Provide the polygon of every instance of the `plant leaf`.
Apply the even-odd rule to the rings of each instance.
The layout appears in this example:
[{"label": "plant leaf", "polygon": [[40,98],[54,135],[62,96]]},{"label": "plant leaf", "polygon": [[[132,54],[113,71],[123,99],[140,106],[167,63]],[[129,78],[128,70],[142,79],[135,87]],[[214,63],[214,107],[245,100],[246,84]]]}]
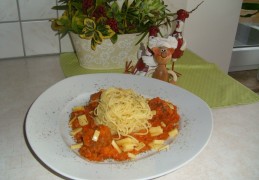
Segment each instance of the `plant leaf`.
[{"label": "plant leaf", "polygon": [[112,37],[115,33],[110,27],[109,25],[99,25],[96,27],[98,28],[96,29],[102,33],[103,39],[107,39]]},{"label": "plant leaf", "polygon": [[258,13],[259,13],[259,11],[258,11],[254,13],[249,13],[244,15],[240,15],[240,17],[247,18],[251,17]]},{"label": "plant leaf", "polygon": [[242,8],[240,9],[249,10],[259,10],[259,3],[242,3]]},{"label": "plant leaf", "polygon": [[63,26],[69,25],[70,21],[69,23],[69,20],[68,16],[67,16],[63,14],[56,22],[58,25]]},{"label": "plant leaf", "polygon": [[85,28],[90,31],[94,31],[96,29],[96,25],[94,21],[95,20],[93,20],[89,18],[85,18],[84,21]]},{"label": "plant leaf", "polygon": [[[87,39],[92,39],[94,35],[95,31],[85,31],[83,35],[82,33],[82,38]],[[81,37],[81,36],[80,35],[80,37]]]},{"label": "plant leaf", "polygon": [[92,50],[96,50],[96,48],[97,44],[93,38],[91,41],[91,48]]},{"label": "plant leaf", "polygon": [[105,0],[96,0],[96,6],[98,6],[103,4],[107,1]]},{"label": "plant leaf", "polygon": [[57,6],[53,6],[51,9],[56,10],[67,10],[68,8],[68,6],[66,5],[61,5]]},{"label": "plant leaf", "polygon": [[119,6],[117,2],[116,1],[112,3],[111,7],[111,11],[116,14],[117,13],[120,11],[119,8]]},{"label": "plant leaf", "polygon": [[75,33],[80,33],[82,30],[84,26],[83,18],[81,18],[78,16],[73,16],[72,20],[71,27]]},{"label": "plant leaf", "polygon": [[135,45],[139,44],[145,37],[148,33],[149,32],[145,32],[145,34],[144,32],[142,36],[137,43]]},{"label": "plant leaf", "polygon": [[97,30],[97,32],[96,30],[93,37],[94,41],[98,44],[101,44],[103,40],[103,36],[101,32]]},{"label": "plant leaf", "polygon": [[116,43],[118,39],[118,35],[116,34],[114,34],[110,39],[113,44],[115,44]]},{"label": "plant leaf", "polygon": [[60,38],[62,38],[67,35],[67,33],[70,31],[68,29],[64,27],[65,28],[60,29],[58,32],[58,33],[60,36]]},{"label": "plant leaf", "polygon": [[82,3],[80,2],[72,2],[72,6],[76,8],[78,10],[82,10]]}]

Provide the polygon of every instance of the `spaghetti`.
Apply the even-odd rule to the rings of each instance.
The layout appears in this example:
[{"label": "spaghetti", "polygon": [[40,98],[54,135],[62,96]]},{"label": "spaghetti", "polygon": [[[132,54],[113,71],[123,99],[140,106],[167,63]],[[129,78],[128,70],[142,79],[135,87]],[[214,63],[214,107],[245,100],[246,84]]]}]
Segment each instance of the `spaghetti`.
[{"label": "spaghetti", "polygon": [[132,133],[144,129],[146,130],[144,134],[148,134],[148,129],[151,125],[148,120],[152,118],[153,114],[145,98],[137,94],[131,89],[110,88],[103,91],[100,100],[99,104],[94,112],[95,118],[96,123],[105,125],[110,128],[112,134],[117,134],[119,137],[124,136],[128,136]]}]

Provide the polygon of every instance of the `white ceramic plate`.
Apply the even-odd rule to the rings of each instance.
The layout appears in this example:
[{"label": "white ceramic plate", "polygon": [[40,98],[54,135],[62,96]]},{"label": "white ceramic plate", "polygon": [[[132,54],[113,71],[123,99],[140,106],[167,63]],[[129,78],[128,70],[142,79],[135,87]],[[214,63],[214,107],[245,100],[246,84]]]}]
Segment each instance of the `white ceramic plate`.
[{"label": "white ceramic plate", "polygon": [[[33,104],[28,112],[25,123],[25,133],[29,146],[38,158],[49,168],[61,175],[73,179],[150,179],[158,177],[174,171],[183,166],[197,156],[206,145],[212,132],[213,122],[210,109],[204,101],[191,93],[183,89],[165,82],[150,78],[135,75],[117,74],[91,74],[71,77],[63,80],[57,83],[48,89],[42,94],[38,98]],[[69,148],[73,141],[69,134],[68,121],[72,106],[84,104],[88,101],[90,95],[95,92],[101,89],[111,87],[131,88],[145,97],[159,97],[170,101],[178,106],[181,118],[180,129],[180,133],[170,146],[169,150],[140,156],[137,160],[123,163],[115,162],[96,163],[84,160]]]}]

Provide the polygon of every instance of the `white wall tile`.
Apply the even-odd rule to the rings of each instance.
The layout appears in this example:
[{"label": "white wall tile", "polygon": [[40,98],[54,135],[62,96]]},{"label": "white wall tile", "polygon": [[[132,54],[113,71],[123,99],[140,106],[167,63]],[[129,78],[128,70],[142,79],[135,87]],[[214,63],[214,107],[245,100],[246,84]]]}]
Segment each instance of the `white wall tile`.
[{"label": "white wall tile", "polygon": [[68,34],[60,40],[61,46],[61,52],[73,52],[74,51],[73,48],[71,41]]},{"label": "white wall tile", "polygon": [[19,19],[18,16],[18,10],[16,0],[1,0],[0,7],[0,22],[7,21],[17,21]]},{"label": "white wall tile", "polygon": [[55,33],[51,28],[51,23],[48,21],[33,21],[29,22],[22,22],[23,33],[24,37],[25,51],[26,56],[31,55],[37,55],[46,54],[59,53],[59,43],[58,36],[55,35],[56,31]]},{"label": "white wall tile", "polygon": [[18,22],[14,23],[0,23],[0,58],[18,57],[23,56],[24,56],[23,49],[21,33],[20,27]]},{"label": "white wall tile", "polygon": [[19,0],[19,4],[21,17],[21,20],[43,19],[47,19],[56,17],[57,16],[57,12],[56,11],[51,9],[52,7],[56,5],[56,1],[54,0]]}]

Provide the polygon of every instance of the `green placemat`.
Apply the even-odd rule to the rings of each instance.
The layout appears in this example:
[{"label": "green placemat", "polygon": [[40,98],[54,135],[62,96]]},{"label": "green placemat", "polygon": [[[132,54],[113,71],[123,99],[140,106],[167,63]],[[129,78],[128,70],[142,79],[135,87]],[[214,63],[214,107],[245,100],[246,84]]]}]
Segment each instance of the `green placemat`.
[{"label": "green placemat", "polygon": [[[209,63],[205,61],[201,58],[188,50],[184,52],[184,56],[175,63],[175,70],[183,75],[179,77],[177,85],[195,94],[205,101],[212,108],[231,106],[237,105],[248,104],[253,103],[259,101],[259,95],[258,95],[231,77],[227,75],[219,69],[215,64]],[[75,53],[62,53],[60,56],[60,63],[65,76],[68,77],[76,75],[84,74],[97,73],[123,73],[124,69],[98,70],[89,70],[81,67],[79,64]]]}]

